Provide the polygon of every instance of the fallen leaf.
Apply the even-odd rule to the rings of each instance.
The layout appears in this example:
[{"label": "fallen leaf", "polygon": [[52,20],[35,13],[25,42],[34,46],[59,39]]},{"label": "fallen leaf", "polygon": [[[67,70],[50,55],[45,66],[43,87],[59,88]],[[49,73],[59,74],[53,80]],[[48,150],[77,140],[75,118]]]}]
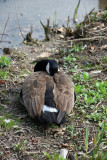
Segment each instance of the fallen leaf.
[{"label": "fallen leaf", "polygon": [[63,147],[68,148],[69,146],[69,144],[68,143],[64,143],[60,145]]},{"label": "fallen leaf", "polygon": [[98,28],[101,29],[102,29],[103,26],[101,22],[98,22]]},{"label": "fallen leaf", "polygon": [[92,46],[90,46],[90,52],[92,52],[92,54],[95,50],[96,46],[94,45]]},{"label": "fallen leaf", "polygon": [[59,135],[64,135],[66,128],[56,128],[58,129],[54,129],[55,134],[54,135],[55,137]]}]

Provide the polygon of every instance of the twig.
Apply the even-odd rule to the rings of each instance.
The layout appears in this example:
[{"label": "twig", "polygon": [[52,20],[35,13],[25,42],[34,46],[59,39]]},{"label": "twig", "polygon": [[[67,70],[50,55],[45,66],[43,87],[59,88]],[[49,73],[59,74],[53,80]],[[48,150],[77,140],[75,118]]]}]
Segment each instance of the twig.
[{"label": "twig", "polygon": [[98,62],[99,64],[100,62],[101,66],[104,66],[100,60],[95,57],[95,58]]},{"label": "twig", "polygon": [[0,42],[2,42],[3,37],[6,27],[8,23],[10,14],[9,14],[6,22],[4,28],[1,38]]},{"label": "twig", "polygon": [[25,155],[32,155],[40,153],[40,151],[30,152],[25,151],[25,152],[22,153]]},{"label": "twig", "polygon": [[9,41],[0,41],[1,42],[12,43]]},{"label": "twig", "polygon": [[21,30],[20,22],[19,21],[17,11],[16,5],[16,1],[14,0],[15,6],[16,15],[19,28],[21,34],[24,40],[24,36]]},{"label": "twig", "polygon": [[95,9],[94,7],[88,14],[86,14],[84,21],[82,23],[88,20],[86,19],[89,19],[89,17]]},{"label": "twig", "polygon": [[93,114],[94,113],[95,113],[97,108],[101,103],[101,101],[95,106]]}]

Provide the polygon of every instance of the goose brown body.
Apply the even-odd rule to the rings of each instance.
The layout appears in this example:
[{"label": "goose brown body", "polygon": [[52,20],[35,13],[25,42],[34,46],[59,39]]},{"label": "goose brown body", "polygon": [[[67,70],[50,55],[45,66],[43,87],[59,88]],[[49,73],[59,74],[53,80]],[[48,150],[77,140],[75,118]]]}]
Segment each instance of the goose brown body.
[{"label": "goose brown body", "polygon": [[[39,72],[34,72],[29,75],[25,80],[22,87],[21,96],[21,100],[23,104],[27,110],[31,118],[40,117],[47,119],[47,121],[49,120],[48,119],[44,117],[43,109],[45,102],[46,96],[45,98],[46,94],[47,91],[51,91],[53,95],[53,100],[50,98],[56,109],[58,109],[58,113],[56,113],[56,122],[54,119],[54,122],[60,124],[62,121],[65,115],[65,113],[70,114],[70,113],[73,109],[74,103],[74,89],[73,84],[69,76],[61,72],[55,73],[54,76],[51,76],[45,72],[41,71],[37,71]],[[49,122],[53,122],[51,121],[50,121]]]}]

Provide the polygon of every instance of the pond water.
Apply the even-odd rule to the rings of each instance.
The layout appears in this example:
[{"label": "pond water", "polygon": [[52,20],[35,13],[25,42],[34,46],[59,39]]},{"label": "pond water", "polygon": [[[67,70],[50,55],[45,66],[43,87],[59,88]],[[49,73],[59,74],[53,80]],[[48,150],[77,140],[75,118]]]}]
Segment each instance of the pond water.
[{"label": "pond water", "polygon": [[[20,45],[23,40],[23,39],[20,33],[16,14],[16,9],[21,28],[22,31],[25,36],[30,30],[31,25],[33,25],[33,37],[36,39],[43,39],[44,37],[43,28],[41,27],[40,20],[45,24],[46,24],[47,20],[47,18],[50,18],[50,22],[52,26],[54,20],[54,14],[56,11],[56,17],[58,24],[58,26],[60,26],[66,22],[68,15],[72,19],[74,14],[74,11],[78,2],[78,0],[0,0],[0,41],[2,36],[2,34],[5,27],[5,31],[2,40],[3,42],[0,43],[0,49],[7,47],[14,47]],[[104,8],[100,6],[102,2],[107,0],[81,0],[81,1],[78,12],[78,20],[81,21],[83,20],[86,14],[90,12],[94,7],[96,11],[100,9],[98,8]],[[71,24],[72,24],[72,20],[71,20]],[[1,49],[0,53],[2,52]],[[9,20],[8,17],[8,15],[9,16]],[[8,19],[8,23],[7,20],[7,18]],[[7,21],[7,25],[6,24]]]}]

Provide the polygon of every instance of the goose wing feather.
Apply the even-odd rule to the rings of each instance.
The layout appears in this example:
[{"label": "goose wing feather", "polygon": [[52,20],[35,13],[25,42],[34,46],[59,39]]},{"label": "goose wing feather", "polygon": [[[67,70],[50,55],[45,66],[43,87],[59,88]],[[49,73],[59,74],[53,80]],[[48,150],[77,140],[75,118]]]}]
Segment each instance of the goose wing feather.
[{"label": "goose wing feather", "polygon": [[35,116],[40,116],[42,110],[44,105],[44,99],[46,88],[46,75],[48,75],[44,72],[34,72],[30,74],[25,80],[22,87],[22,93],[24,106],[25,106],[27,110],[29,115],[33,118],[35,118]]},{"label": "goose wing feather", "polygon": [[54,95],[54,100],[56,104],[56,107],[60,109],[62,112],[66,112],[67,114],[71,114],[69,113],[73,110],[74,102],[74,89],[73,84],[69,76],[61,72],[58,72],[58,73],[54,75],[55,86],[53,91]]}]

